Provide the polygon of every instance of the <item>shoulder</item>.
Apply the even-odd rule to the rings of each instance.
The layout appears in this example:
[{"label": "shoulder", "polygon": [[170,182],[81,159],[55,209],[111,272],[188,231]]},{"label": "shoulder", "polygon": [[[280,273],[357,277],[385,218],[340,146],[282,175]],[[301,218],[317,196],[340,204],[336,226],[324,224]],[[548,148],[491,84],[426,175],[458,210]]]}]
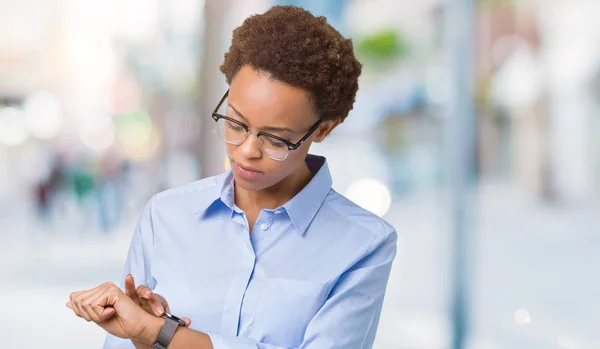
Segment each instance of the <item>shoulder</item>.
[{"label": "shoulder", "polygon": [[207,177],[185,185],[165,190],[154,195],[150,201],[150,204],[154,210],[161,210],[171,208],[188,208],[192,209],[197,208],[205,208],[220,196],[220,191],[223,180],[225,179],[226,173],[213,176]]},{"label": "shoulder", "polygon": [[396,230],[391,224],[381,217],[361,207],[335,190],[331,189],[329,194],[326,199],[322,208],[323,213],[327,216],[334,219],[339,231],[359,235],[361,239],[365,239],[370,241],[371,250],[384,243],[392,243],[395,245],[397,238],[397,234]]}]

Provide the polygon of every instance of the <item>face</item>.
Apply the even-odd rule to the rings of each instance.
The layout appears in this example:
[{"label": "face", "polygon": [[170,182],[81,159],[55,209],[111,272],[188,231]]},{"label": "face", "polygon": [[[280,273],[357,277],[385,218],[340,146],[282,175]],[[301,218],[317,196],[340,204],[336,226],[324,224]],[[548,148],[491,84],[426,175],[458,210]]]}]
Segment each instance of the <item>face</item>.
[{"label": "face", "polygon": [[[273,79],[266,73],[258,71],[248,66],[244,66],[234,77],[230,87],[229,96],[221,110],[226,112],[227,116],[239,121],[248,126],[253,131],[263,131],[277,136],[294,143],[298,142],[311,128],[319,119],[314,110],[313,103],[308,92]],[[312,142],[320,142],[338,125],[339,121],[328,120],[321,123],[319,127],[301,146],[294,150],[290,150],[286,160],[278,161],[271,158],[259,146],[259,140],[255,134],[249,134],[245,141],[238,146],[226,143],[228,157],[230,161],[236,183],[246,190],[263,190],[281,184],[305,165],[305,159]]]}]

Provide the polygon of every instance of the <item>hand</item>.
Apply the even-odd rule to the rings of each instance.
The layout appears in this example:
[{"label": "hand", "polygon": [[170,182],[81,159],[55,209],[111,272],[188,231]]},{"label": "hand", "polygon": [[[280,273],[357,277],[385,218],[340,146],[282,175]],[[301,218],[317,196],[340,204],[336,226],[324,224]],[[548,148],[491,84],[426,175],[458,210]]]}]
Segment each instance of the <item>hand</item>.
[{"label": "hand", "polygon": [[[125,279],[125,288],[127,296],[140,306],[149,314],[157,316],[162,316],[165,311],[170,313],[169,306],[166,300],[160,295],[152,292],[150,288],[144,285],[139,285],[136,290],[134,279],[132,275],[128,274]],[[180,318],[184,321],[185,327],[189,327],[191,323],[191,319],[185,317]]]},{"label": "hand", "polygon": [[153,319],[137,304],[118,288],[115,284],[107,282],[95,288],[89,290],[71,293],[69,302],[65,305],[73,310],[77,316],[81,317],[88,321],[93,321],[106,331],[120,338],[136,338],[144,336],[149,336],[149,324]]}]

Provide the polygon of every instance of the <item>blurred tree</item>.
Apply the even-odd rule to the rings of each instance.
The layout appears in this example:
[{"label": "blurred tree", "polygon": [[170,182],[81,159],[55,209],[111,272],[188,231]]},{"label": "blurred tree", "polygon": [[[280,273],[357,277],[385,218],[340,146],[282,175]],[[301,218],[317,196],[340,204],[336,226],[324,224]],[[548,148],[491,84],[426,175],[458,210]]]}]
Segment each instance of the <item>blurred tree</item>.
[{"label": "blurred tree", "polygon": [[409,51],[407,40],[396,30],[391,28],[387,28],[373,33],[369,35],[355,40],[356,42],[355,51],[360,60],[369,61],[376,61],[380,63],[394,62],[406,56]]}]

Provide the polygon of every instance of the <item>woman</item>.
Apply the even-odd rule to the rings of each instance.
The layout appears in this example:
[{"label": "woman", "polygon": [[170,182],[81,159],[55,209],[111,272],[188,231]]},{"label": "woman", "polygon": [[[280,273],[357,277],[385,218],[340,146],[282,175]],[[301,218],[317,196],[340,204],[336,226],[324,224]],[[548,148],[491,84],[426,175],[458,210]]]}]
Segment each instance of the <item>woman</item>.
[{"label": "woman", "polygon": [[[351,41],[345,39],[322,18],[296,7],[274,7],[266,13],[250,17],[234,31],[232,43],[221,68],[230,86],[212,116],[226,145],[231,170],[224,174],[208,178],[155,195],[145,209],[133,237],[126,264],[125,293],[109,282],[91,290],[73,293],[68,304],[78,316],[94,322],[109,332],[105,348],[197,348],[308,348],[371,348],[375,336],[389,273],[396,251],[396,233],[393,227],[334,191],[326,159],[308,153],[312,142],[321,142],[346,118],[354,103],[361,66],[354,56]],[[162,311],[187,318],[180,322]],[[144,284],[135,290],[134,282]]]}]

